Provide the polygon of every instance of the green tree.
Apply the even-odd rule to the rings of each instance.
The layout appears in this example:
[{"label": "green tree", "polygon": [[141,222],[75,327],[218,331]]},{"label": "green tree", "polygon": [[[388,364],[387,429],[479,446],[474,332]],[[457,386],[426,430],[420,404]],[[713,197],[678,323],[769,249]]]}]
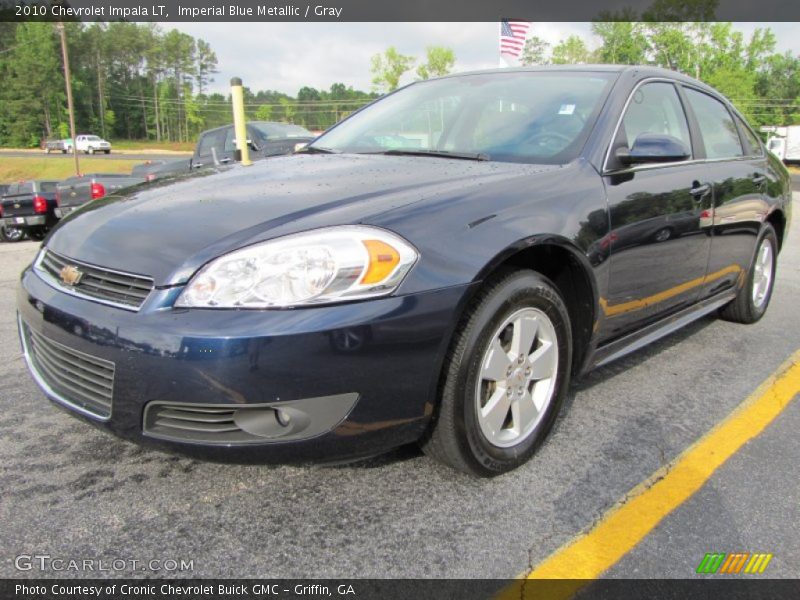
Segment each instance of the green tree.
[{"label": "green tree", "polygon": [[526,40],[520,60],[522,66],[537,65],[542,65],[547,64],[548,60],[547,55],[550,44],[535,35]]},{"label": "green tree", "polygon": [[411,69],[415,61],[414,57],[405,55],[399,53],[394,46],[390,46],[383,54],[377,54],[372,57],[370,70],[373,76],[372,82],[375,89],[385,92],[390,92],[395,90],[399,85],[399,81],[403,74]]},{"label": "green tree", "polygon": [[426,63],[418,65],[417,74],[421,79],[426,80],[432,77],[440,77],[450,73],[455,63],[456,58],[453,50],[449,48],[438,46],[428,46],[426,49]]},{"label": "green tree", "polygon": [[582,39],[576,35],[572,35],[565,40],[562,40],[559,44],[554,47],[552,57],[553,64],[582,64],[588,62],[590,57],[590,53]]},{"label": "green tree", "polygon": [[645,64],[649,45],[643,24],[630,21],[604,21],[592,23],[592,32],[602,39],[602,44],[597,53],[598,62],[614,64]]}]

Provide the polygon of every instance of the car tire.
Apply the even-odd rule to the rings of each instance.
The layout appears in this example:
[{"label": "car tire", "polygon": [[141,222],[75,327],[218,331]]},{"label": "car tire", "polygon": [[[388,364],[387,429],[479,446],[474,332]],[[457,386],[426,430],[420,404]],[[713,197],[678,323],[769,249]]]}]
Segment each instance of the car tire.
[{"label": "car tire", "polygon": [[776,233],[771,224],[767,223],[763,226],[757,241],[755,254],[744,284],[733,301],[721,309],[720,315],[724,320],[747,324],[755,323],[765,314],[771,298],[774,286],[777,263],[777,254],[778,246]]},{"label": "car tire", "polygon": [[4,242],[15,243],[21,241],[25,236],[25,231],[19,228],[6,228],[4,225],[0,230],[0,236]]},{"label": "car tire", "polygon": [[111,152],[110,148],[109,150],[106,150],[104,151],[106,155],[109,155]]},{"label": "car tire", "polygon": [[92,155],[96,152],[95,151],[93,147],[89,147],[87,151],[88,154]]},{"label": "car tire", "polygon": [[552,282],[540,274],[527,270],[503,271],[489,280],[470,303],[456,331],[444,363],[438,412],[421,444],[425,453],[446,464],[469,474],[488,477],[499,475],[526,463],[542,443],[553,424],[568,389],[571,369],[572,352],[570,320],[564,301]]},{"label": "car tire", "polygon": [[668,241],[673,235],[672,229],[669,227],[665,227],[658,230],[653,236],[653,240],[657,243]]}]

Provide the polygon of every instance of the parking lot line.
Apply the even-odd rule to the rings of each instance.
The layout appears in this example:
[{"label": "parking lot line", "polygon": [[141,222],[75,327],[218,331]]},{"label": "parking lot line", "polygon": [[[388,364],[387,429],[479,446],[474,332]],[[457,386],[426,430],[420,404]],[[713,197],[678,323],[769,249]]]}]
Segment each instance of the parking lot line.
[{"label": "parking lot line", "polygon": [[[747,442],[760,434],[784,409],[800,391],[800,351],[799,349],[727,417],[691,446],[632,490],[587,531],[574,538],[537,565],[526,577],[530,579],[566,579],[585,580],[598,578],[638,544],[663,519],[700,489],[716,470],[721,466]],[[581,584],[574,587],[566,586],[562,588],[568,598]]]}]

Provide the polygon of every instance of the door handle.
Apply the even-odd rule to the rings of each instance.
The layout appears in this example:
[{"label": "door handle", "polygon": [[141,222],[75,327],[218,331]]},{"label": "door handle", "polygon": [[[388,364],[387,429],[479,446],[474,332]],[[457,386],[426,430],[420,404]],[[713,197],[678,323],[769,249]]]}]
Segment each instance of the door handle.
[{"label": "door handle", "polygon": [[759,185],[765,182],[766,180],[766,176],[757,172],[753,174],[752,178],[752,182],[757,185]]},{"label": "door handle", "polygon": [[711,186],[708,184],[703,184],[701,185],[697,182],[693,182],[693,186],[689,192],[691,194],[695,201],[699,201],[711,192]]}]

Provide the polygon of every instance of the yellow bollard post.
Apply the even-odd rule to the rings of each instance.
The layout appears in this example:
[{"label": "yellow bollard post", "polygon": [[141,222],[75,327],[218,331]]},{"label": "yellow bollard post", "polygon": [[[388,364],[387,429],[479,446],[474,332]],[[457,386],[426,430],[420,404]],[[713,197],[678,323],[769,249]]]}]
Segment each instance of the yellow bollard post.
[{"label": "yellow bollard post", "polygon": [[247,135],[244,106],[243,91],[242,82],[241,78],[235,77],[231,79],[231,92],[233,111],[234,126],[237,148],[241,157],[241,164],[245,166],[253,165],[249,157],[249,148],[247,142]]}]

